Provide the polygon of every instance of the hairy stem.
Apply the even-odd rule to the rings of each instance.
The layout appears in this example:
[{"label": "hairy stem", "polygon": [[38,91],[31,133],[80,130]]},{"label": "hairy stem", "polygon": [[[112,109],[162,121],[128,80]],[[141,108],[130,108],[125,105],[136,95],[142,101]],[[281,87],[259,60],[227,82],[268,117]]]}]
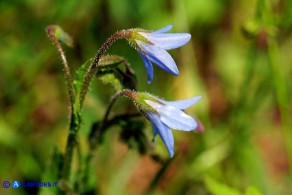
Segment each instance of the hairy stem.
[{"label": "hairy stem", "polygon": [[131,31],[129,30],[121,30],[123,31],[119,31],[108,38],[100,48],[97,53],[92,64],[91,65],[87,70],[86,74],[85,74],[83,83],[80,94],[80,107],[82,108],[83,103],[89,87],[92,80],[97,71],[98,63],[101,57],[111,45],[115,42],[120,39],[129,37],[131,35]]},{"label": "hairy stem", "polygon": [[64,66],[64,72],[67,86],[69,98],[70,100],[70,104],[71,110],[72,112],[72,108],[75,101],[75,95],[73,85],[73,80],[71,74],[70,68],[67,61],[66,57],[61,45],[56,37],[53,32],[56,27],[53,25],[51,25],[46,28],[46,31],[49,37],[56,46],[61,58],[62,62]]},{"label": "hairy stem", "polygon": [[78,137],[78,133],[80,126],[81,119],[79,114],[72,114],[72,116],[70,122],[70,129],[67,141],[66,149],[64,157],[64,161],[62,169],[62,178],[68,181],[70,176],[71,166],[72,159],[74,150],[78,142],[77,137]]},{"label": "hairy stem", "polygon": [[105,114],[102,121],[100,125],[100,129],[104,129],[103,128],[108,120],[108,117],[112,108],[114,104],[117,100],[119,97],[124,96],[131,97],[132,95],[132,91],[127,89],[125,89],[121,91],[116,93],[113,97],[112,97]]},{"label": "hairy stem", "polygon": [[99,126],[93,127],[92,131],[90,135],[90,139],[91,151],[94,151],[96,146],[98,142],[97,139],[98,139],[98,135],[102,134],[105,129],[114,124],[116,124],[117,121],[124,120],[131,117],[135,117],[139,116],[138,114],[128,115],[123,115],[114,117],[109,123],[108,118],[108,117],[113,106],[117,99],[122,96],[126,96],[130,98],[133,96],[133,91],[126,89],[116,93],[112,98],[109,104],[105,114],[100,124],[97,125]]},{"label": "hairy stem", "polygon": [[73,85],[73,80],[71,74],[70,68],[67,61],[66,57],[61,45],[58,40],[54,33],[55,33],[56,28],[58,28],[58,26],[53,25],[49,25],[46,30],[48,35],[53,42],[56,46],[59,53],[61,57],[62,62],[64,66],[64,72],[69,96],[70,104],[70,117],[69,134],[67,139],[66,152],[65,150],[63,165],[60,171],[63,179],[68,182],[70,176],[71,164],[74,149],[77,143],[77,137],[78,131],[80,127],[80,116],[79,111],[74,110],[75,97],[75,93]]}]

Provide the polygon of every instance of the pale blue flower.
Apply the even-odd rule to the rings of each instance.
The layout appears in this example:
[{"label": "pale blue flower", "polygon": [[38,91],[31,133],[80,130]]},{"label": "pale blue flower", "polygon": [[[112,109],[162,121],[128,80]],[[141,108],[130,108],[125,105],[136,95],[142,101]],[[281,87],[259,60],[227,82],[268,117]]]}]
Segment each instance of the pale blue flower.
[{"label": "pale blue flower", "polygon": [[186,44],[190,39],[191,35],[187,33],[165,33],[173,27],[170,25],[154,32],[145,31],[140,29],[134,30],[130,41],[138,51],[142,58],[147,71],[148,77],[148,83],[151,83],[153,79],[153,71],[152,62],[169,73],[177,76],[179,73],[177,66],[173,59],[166,50],[174,49],[182,46]]},{"label": "pale blue flower", "polygon": [[141,110],[152,124],[154,137],[153,136],[153,141],[157,134],[160,136],[166,147],[170,156],[173,157],[174,153],[174,140],[173,135],[171,129],[181,130],[184,131],[188,131],[195,130],[198,126],[197,122],[190,116],[186,114],[183,110],[189,107],[197,102],[202,96],[198,96],[193,98],[177,101],[167,101],[151,96],[152,97],[148,99],[144,99],[145,103],[153,109],[153,111],[149,110]]}]

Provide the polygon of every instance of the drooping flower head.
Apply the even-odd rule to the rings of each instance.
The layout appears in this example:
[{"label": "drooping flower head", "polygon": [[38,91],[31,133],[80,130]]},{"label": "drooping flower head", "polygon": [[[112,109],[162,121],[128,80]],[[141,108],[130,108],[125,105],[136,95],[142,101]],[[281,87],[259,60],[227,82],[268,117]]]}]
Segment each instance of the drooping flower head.
[{"label": "drooping flower head", "polygon": [[173,157],[174,153],[174,140],[173,135],[171,129],[174,129],[184,131],[189,131],[194,130],[199,126],[195,119],[185,113],[184,110],[197,102],[202,96],[197,96],[192,98],[178,101],[166,101],[146,93],[142,93],[131,91],[130,98],[134,100],[138,109],[144,114],[147,119],[151,122],[153,130],[153,136],[154,134],[153,141],[157,134],[160,136],[166,147],[170,156]]},{"label": "drooping flower head", "polygon": [[142,58],[148,74],[148,83],[151,83],[153,79],[153,71],[152,62],[169,73],[177,76],[179,73],[176,64],[171,56],[165,51],[180,47],[186,44],[190,39],[191,35],[187,33],[166,33],[173,27],[170,25],[154,32],[141,29],[133,29],[130,38],[128,39],[131,45],[138,51]]}]

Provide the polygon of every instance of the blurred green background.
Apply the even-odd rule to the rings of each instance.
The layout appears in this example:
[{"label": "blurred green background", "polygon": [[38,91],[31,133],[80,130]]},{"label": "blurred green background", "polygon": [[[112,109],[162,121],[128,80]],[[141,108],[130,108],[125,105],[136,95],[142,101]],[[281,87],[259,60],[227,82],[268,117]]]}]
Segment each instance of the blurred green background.
[{"label": "blurred green background", "polygon": [[[179,49],[170,52],[177,63],[180,73],[177,78],[154,66],[154,82],[148,86],[146,71],[139,55],[122,40],[112,46],[108,53],[124,56],[131,64],[138,78],[138,90],[146,91],[169,100],[177,100],[199,95],[204,96],[196,105],[187,110],[189,114],[198,118],[206,130],[202,133],[174,131],[175,143],[175,157],[167,164],[157,162],[148,155],[140,155],[134,148],[130,148],[119,140],[119,128],[115,127],[107,133],[103,144],[98,147],[91,163],[91,193],[100,194],[222,194],[226,195],[241,194],[255,195],[262,194],[292,194],[291,174],[292,166],[291,83],[292,67],[292,2],[288,0],[248,0],[244,1],[218,0],[137,0],[90,0],[86,1],[68,0],[61,1],[39,0],[1,0],[0,6],[0,181],[49,181],[52,168],[54,151],[64,151],[68,131],[68,99],[60,58],[45,32],[46,25],[58,24],[74,38],[75,45],[74,49],[64,48],[72,70],[76,70],[81,64],[94,55],[105,39],[118,30],[136,27],[155,30],[170,24],[175,25],[171,32],[189,32],[192,36],[191,42]],[[102,117],[110,97],[114,91],[95,80],[86,99],[79,139],[81,152],[89,151],[86,141],[92,124]],[[26,189],[4,189],[1,184],[0,194],[51,194],[54,190]],[[157,139],[151,151],[168,160],[168,154],[161,140]],[[123,100],[114,107],[114,112],[121,113],[131,103],[127,100]],[[146,123],[146,132],[150,141],[152,132],[151,125]]]}]

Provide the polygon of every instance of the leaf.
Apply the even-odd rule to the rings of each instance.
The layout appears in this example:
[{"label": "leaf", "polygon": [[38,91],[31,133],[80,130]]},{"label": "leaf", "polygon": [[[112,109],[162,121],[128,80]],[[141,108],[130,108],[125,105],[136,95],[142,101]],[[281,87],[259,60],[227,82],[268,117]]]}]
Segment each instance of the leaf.
[{"label": "leaf", "polygon": [[[97,74],[99,78],[100,79],[105,83],[110,83],[110,81],[113,81],[114,83],[113,85],[117,86],[119,88],[117,85],[118,85],[117,80],[112,76],[114,75],[109,76],[105,76],[105,74],[112,74],[112,70],[118,66],[118,65],[124,61],[125,60],[121,57],[117,56],[113,56],[107,55],[109,56],[102,56],[98,64],[98,69],[99,69]],[[78,69],[76,73],[76,77],[73,82],[76,93],[77,94],[79,94],[80,93],[84,77],[84,76],[86,73],[86,72],[93,60],[93,58],[90,58]]]},{"label": "leaf", "polygon": [[76,77],[73,82],[74,88],[76,92],[76,94],[79,94],[81,89],[84,77],[84,76],[92,61],[92,58],[89,59],[78,69],[76,73]]},{"label": "leaf", "polygon": [[98,68],[102,70],[105,69],[113,69],[115,68],[119,65],[124,61],[125,61],[123,57],[112,55],[108,55],[106,56],[102,56],[99,61],[98,66]]},{"label": "leaf", "polygon": [[[128,88],[134,89],[136,85],[135,81],[135,75],[131,72],[130,68],[126,65],[126,73],[123,73],[118,67],[121,63],[125,61],[123,57],[112,55],[108,55],[106,56],[102,56],[98,63],[98,67],[97,65],[98,70],[96,74],[97,77],[105,84],[109,84],[113,86],[116,92],[124,88],[124,86]],[[76,77],[73,82],[74,88],[77,95],[76,98],[75,104],[76,110],[80,110],[78,108],[79,96],[81,93],[82,87],[84,80],[83,80],[85,75],[93,60],[93,58],[91,58],[85,62],[77,71],[76,73]]]},{"label": "leaf", "polygon": [[[136,82],[136,77],[134,72],[131,68],[130,65],[123,57],[114,55],[108,55],[106,56],[102,56],[100,60],[99,59],[98,69],[99,67],[98,74],[98,75],[102,74],[106,74],[109,71],[114,71],[120,82],[121,86],[123,86],[123,88],[136,89],[137,81]],[[123,71],[123,69],[118,67],[122,62],[126,70]]]}]

